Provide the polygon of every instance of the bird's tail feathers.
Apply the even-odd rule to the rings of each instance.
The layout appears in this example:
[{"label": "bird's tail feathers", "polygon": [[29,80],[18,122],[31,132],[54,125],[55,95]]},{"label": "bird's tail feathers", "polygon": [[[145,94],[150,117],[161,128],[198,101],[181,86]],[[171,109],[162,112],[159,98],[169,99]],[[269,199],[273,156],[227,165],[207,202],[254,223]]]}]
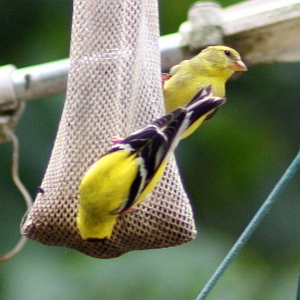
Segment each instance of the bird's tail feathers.
[{"label": "bird's tail feathers", "polygon": [[208,86],[200,90],[192,99],[185,107],[185,108],[190,109],[192,109],[193,105],[199,105],[197,104],[201,101],[204,101],[210,98],[213,98],[217,100],[220,99],[224,102],[227,100],[224,98],[213,96],[212,92],[212,88],[211,85]]},{"label": "bird's tail feathers", "polygon": [[213,97],[212,90],[212,89],[211,85],[210,85],[206,87],[197,92],[197,93],[192,99],[185,107],[188,108],[197,103],[200,101],[205,100],[205,99]]},{"label": "bird's tail feathers", "polygon": [[217,108],[226,102],[225,98],[216,97],[212,95],[212,93],[211,86],[208,87],[203,89],[199,91],[186,107],[187,111],[189,112],[190,126],[200,118],[205,115],[206,115],[206,119],[210,118],[213,115]]}]

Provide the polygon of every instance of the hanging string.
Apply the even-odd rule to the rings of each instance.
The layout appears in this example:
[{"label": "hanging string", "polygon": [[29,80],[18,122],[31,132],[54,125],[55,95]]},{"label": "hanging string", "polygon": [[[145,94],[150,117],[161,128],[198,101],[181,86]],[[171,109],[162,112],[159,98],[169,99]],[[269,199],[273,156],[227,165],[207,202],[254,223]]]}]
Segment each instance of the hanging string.
[{"label": "hanging string", "polygon": [[[203,289],[197,297],[196,300],[202,300],[206,298],[209,293],[226,270],[234,259],[238,254],[251,236],[254,231],[260,224],[271,208],[278,198],[281,193],[290,181],[294,176],[300,166],[300,149],[298,153],[281,178],[275,186],[263,204],[255,215],[239,238],[233,246],[227,255],[221,263],[215,272],[204,287]],[[297,299],[299,299],[299,294]]]},{"label": "hanging string", "polygon": [[[12,145],[13,145],[12,156],[12,178],[16,186],[22,195],[25,200],[27,208],[28,210],[32,205],[32,199],[30,195],[25,187],[21,181],[19,175],[19,143],[18,139],[14,133],[10,130],[6,129],[6,134],[11,137]],[[0,263],[6,261],[10,259],[18,253],[23,247],[26,241],[27,240],[25,236],[22,236],[16,246],[8,253],[1,257],[0,258]]]}]

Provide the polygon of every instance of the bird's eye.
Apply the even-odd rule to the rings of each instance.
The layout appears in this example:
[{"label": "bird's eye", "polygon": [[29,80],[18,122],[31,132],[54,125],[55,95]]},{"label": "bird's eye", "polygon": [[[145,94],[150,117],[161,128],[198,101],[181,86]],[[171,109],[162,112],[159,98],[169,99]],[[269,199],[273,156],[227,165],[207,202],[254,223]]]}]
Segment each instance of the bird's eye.
[{"label": "bird's eye", "polygon": [[228,50],[224,50],[224,52],[226,56],[230,56],[231,54],[232,53]]}]

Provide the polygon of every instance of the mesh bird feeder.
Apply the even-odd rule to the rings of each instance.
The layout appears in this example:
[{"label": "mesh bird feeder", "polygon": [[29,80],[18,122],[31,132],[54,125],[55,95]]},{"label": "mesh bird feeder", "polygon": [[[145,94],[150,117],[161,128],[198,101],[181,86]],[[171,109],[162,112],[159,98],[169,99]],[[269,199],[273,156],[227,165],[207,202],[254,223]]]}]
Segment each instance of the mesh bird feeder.
[{"label": "mesh bird feeder", "polygon": [[21,230],[26,237],[44,244],[69,247],[98,258],[113,258],[131,250],[161,248],[182,244],[195,238],[196,233],[191,206],[182,186],[174,157],[169,163],[162,178],[151,194],[138,207],[138,211],[119,216],[111,238],[103,240],[93,241],[82,240],[77,229],[76,222],[78,203],[78,187],[82,177],[88,168],[92,164],[109,149],[114,136],[125,136],[164,114],[163,108],[160,73],[160,56],[158,44],[159,30],[157,1],[149,0],[104,0],[100,1],[86,0],[74,0],[70,57],[70,68],[66,100],[50,161],[33,207],[24,218]]}]

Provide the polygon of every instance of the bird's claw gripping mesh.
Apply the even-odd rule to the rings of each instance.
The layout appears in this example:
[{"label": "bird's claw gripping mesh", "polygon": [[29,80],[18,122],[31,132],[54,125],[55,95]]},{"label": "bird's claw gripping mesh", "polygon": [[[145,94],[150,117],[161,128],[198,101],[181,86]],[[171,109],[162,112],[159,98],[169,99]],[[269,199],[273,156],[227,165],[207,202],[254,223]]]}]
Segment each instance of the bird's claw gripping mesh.
[{"label": "bird's claw gripping mesh", "polygon": [[27,237],[45,244],[70,247],[94,257],[103,258],[113,258],[131,250],[159,248],[177,245],[194,239],[196,232],[191,207],[180,181],[175,160],[171,159],[162,178],[150,196],[137,207],[138,211],[119,216],[111,238],[106,240],[90,241],[82,240],[76,226],[76,218],[78,203],[78,185],[87,168],[109,149],[113,136],[125,136],[161,116],[163,112],[160,71],[160,58],[158,44],[158,21],[157,0],[104,0],[100,1],[88,0],[74,0],[74,6],[71,41],[71,65],[68,82],[67,96],[52,155],[40,189],[33,207],[24,218],[21,230]]}]

